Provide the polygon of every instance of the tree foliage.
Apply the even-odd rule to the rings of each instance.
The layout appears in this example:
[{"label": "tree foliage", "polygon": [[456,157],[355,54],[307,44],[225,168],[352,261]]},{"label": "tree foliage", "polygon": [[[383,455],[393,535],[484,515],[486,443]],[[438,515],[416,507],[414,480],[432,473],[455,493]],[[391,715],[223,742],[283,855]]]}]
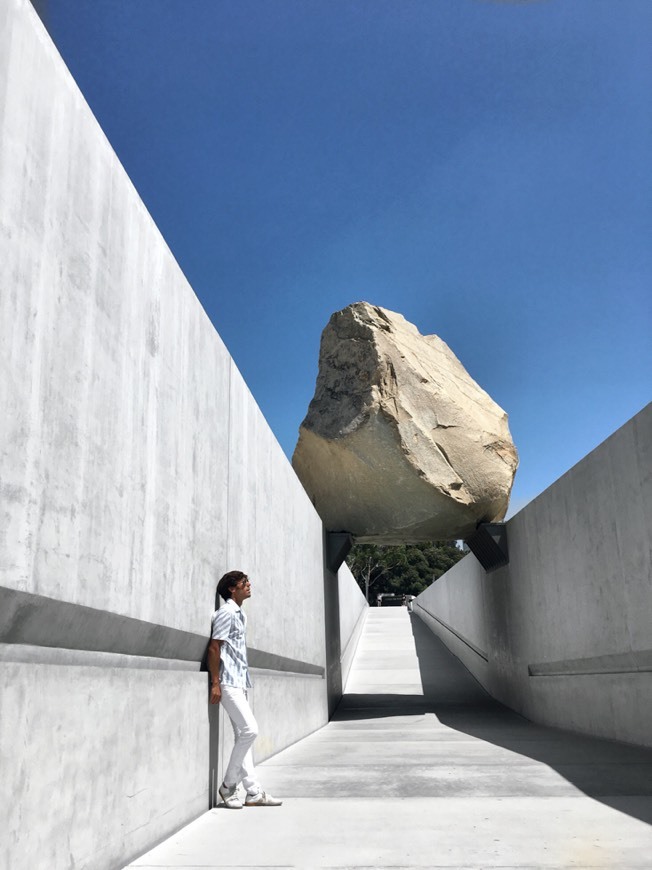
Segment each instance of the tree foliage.
[{"label": "tree foliage", "polygon": [[463,557],[464,553],[451,541],[436,541],[392,546],[382,546],[371,544],[355,544],[351,550],[347,559],[347,564],[367,599],[371,602],[378,593],[410,594],[418,595]]}]

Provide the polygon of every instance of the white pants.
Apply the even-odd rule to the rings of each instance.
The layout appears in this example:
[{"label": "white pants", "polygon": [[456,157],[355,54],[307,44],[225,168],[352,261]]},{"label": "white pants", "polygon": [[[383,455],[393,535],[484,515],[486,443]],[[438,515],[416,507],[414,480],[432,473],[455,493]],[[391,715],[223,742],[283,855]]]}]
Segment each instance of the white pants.
[{"label": "white pants", "polygon": [[230,718],[234,733],[234,744],[229,763],[224,776],[224,782],[226,786],[231,787],[242,782],[249,795],[258,794],[261,790],[260,786],[254,775],[253,757],[251,748],[258,734],[258,725],[248,702],[246,689],[222,685],[221,703]]}]

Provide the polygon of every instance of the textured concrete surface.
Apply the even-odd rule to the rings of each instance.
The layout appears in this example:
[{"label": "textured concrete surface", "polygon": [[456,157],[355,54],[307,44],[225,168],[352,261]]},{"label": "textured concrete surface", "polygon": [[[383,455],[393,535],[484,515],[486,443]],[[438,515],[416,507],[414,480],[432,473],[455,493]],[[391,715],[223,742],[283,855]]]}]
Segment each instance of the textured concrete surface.
[{"label": "textured concrete surface", "polygon": [[[202,813],[207,805],[209,734],[205,674],[184,671],[102,666],[95,653],[91,664],[58,665],[0,661],[0,753],[2,772],[0,779],[0,867],[14,870],[25,868],[114,868],[139,850]],[[144,839],[136,832],[144,830],[149,833]]]},{"label": "textured concrete surface", "polygon": [[[318,517],[221,340],[198,301],[28,0],[1,0],[0,5],[0,648],[0,831],[0,865],[13,868],[115,868],[206,808],[230,742],[219,716],[207,709],[207,677],[198,671],[208,636],[216,581],[224,571],[239,567],[253,578],[249,640],[258,661],[253,703],[262,728],[257,753],[264,758],[326,723],[330,686],[338,686],[340,622],[337,593],[353,582],[349,575],[327,578],[334,593],[326,611],[323,528]],[[339,638],[329,659],[326,639]]]},{"label": "textured concrete surface", "polygon": [[[0,257],[3,291],[0,295],[0,403],[4,411],[0,431],[3,534],[0,538],[0,586],[205,635],[216,576],[231,566],[243,567],[257,584],[249,612],[278,612],[275,620],[252,618],[251,646],[287,656],[323,664],[322,525],[240,375],[28,1],[8,0],[0,5]],[[298,599],[294,610],[277,606],[282,594]]]},{"label": "textured concrete surface", "polygon": [[370,609],[345,696],[332,723],[259,766],[264,785],[286,800],[280,809],[232,812],[216,808],[128,866],[135,868],[303,868],[379,868],[439,868],[481,870],[490,868],[642,870],[649,867],[652,850],[652,751],[534,725],[491,699],[462,665],[422,623],[402,608]]},{"label": "textured concrete surface", "polygon": [[487,575],[472,554],[466,557],[415,600],[414,609],[496,698],[535,721],[652,747],[652,499],[652,406],[650,404],[507,523],[510,564]]},{"label": "textured concrete surface", "polygon": [[341,673],[342,687],[346,686],[349,675],[362,630],[363,629],[368,608],[364,595],[355,581],[345,562],[338,571],[338,591],[341,657]]}]

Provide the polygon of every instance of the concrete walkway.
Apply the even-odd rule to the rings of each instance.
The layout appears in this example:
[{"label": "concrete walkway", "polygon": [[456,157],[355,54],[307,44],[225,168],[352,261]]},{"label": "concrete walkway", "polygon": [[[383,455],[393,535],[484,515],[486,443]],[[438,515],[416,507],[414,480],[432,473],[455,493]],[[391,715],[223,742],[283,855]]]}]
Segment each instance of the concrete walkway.
[{"label": "concrete walkway", "polygon": [[305,868],[379,868],[474,868],[619,868],[625,870],[652,868],[652,752],[533,725],[490,699],[463,667],[418,619],[402,608],[371,609],[344,698],[334,720],[324,728],[259,766],[264,787],[286,800],[283,808],[232,811],[216,808],[129,866],[133,868]]}]

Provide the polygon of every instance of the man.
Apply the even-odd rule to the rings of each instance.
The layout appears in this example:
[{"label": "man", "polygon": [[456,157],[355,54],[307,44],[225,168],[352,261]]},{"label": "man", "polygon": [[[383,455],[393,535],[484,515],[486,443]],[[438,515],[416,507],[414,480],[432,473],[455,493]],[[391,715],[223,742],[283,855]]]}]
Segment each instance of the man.
[{"label": "man", "polygon": [[208,667],[211,677],[210,704],[217,704],[221,702],[231,721],[235,740],[230,760],[219,793],[226,807],[232,809],[241,809],[243,804],[238,797],[238,786],[241,781],[246,790],[244,807],[279,806],[283,802],[263,791],[254,775],[252,745],[258,733],[258,726],[248,702],[247,691],[252,685],[249,674],[246,649],[246,617],[242,609],[243,602],[251,596],[251,585],[247,576],[241,571],[230,571],[221,578],[216,590],[224,600],[224,605],[213,613],[211,635],[208,652]]}]

